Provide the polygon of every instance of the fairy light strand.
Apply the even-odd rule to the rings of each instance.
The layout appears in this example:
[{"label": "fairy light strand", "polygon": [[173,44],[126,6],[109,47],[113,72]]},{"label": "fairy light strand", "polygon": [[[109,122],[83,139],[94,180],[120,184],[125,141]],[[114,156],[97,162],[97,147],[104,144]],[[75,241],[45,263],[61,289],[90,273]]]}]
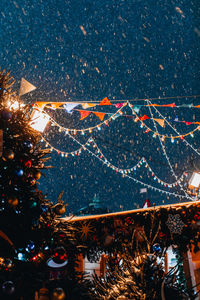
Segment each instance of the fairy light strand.
[{"label": "fairy light strand", "polygon": [[[155,110],[166,122],[177,134],[180,134],[171,124],[160,112],[155,106],[154,108]],[[188,146],[195,152],[199,155],[200,155],[200,152],[195,148],[184,138],[182,139],[187,145]],[[199,128],[200,130],[200,127]]]},{"label": "fairy light strand", "polygon": [[[172,192],[166,191],[150,185],[150,184],[145,183],[127,174],[122,174],[124,178],[125,177],[126,177],[134,181],[135,182],[140,184],[146,187],[159,192],[174,196],[180,198],[180,199],[187,198],[186,196],[178,194]],[[105,164],[106,162],[101,158],[97,156],[97,155],[87,148],[86,147],[86,151],[87,151],[93,156],[94,156],[100,161]],[[77,139],[70,134],[69,135],[70,137],[80,145],[82,145]]]},{"label": "fairy light strand", "polygon": [[[163,153],[168,163],[172,174],[177,181],[177,175],[176,175],[169,158],[165,149],[165,147],[160,137],[160,135],[158,135],[159,140],[159,141],[161,145],[162,151],[163,149]],[[157,126],[155,122],[153,117],[154,117],[152,113],[151,107],[150,106],[148,107],[152,118],[154,126],[155,129],[157,134],[158,134],[158,132]],[[181,183],[179,181],[178,184],[180,188],[184,193],[186,197],[187,198],[191,200],[192,200],[192,199],[187,193],[184,189]],[[147,103],[149,104],[149,102],[147,99]]]}]

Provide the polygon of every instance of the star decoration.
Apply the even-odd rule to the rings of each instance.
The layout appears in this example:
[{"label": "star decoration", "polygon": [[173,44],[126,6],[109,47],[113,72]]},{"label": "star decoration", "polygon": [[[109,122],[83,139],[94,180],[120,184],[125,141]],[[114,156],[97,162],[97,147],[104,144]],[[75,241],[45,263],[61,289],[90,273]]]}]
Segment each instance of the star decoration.
[{"label": "star decoration", "polygon": [[176,234],[181,234],[184,226],[185,226],[185,225],[181,219],[179,214],[174,214],[176,215],[169,214],[168,219],[166,223],[166,224],[168,227],[171,233]]},{"label": "star decoration", "polygon": [[86,223],[84,222],[81,226],[80,231],[82,240],[83,239],[87,239],[88,235],[94,232],[94,228],[89,224],[91,223]]}]

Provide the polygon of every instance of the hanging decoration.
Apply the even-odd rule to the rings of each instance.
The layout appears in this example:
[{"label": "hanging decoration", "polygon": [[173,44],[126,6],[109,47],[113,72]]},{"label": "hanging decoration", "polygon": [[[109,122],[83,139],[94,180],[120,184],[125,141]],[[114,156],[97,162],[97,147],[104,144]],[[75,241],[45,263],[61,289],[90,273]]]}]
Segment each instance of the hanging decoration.
[{"label": "hanging decoration", "polygon": [[176,215],[169,214],[168,217],[166,224],[167,225],[169,229],[172,234],[179,234],[179,236],[182,232],[185,225],[181,219],[180,215],[178,214],[174,214]]},{"label": "hanging decoration", "polygon": [[26,79],[22,78],[21,81],[19,92],[19,96],[21,96],[30,92],[36,89],[36,88],[33,84],[29,83]]}]

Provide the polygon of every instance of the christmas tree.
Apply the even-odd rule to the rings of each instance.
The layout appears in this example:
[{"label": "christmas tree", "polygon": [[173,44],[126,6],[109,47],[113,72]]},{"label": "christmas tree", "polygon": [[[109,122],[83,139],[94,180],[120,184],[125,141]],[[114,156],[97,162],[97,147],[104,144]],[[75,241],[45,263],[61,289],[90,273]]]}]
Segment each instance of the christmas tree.
[{"label": "christmas tree", "polygon": [[32,117],[31,105],[24,105],[18,95],[12,88],[14,81],[10,74],[3,71],[0,72],[0,299],[19,299],[23,300],[40,299],[50,299],[50,294],[53,300],[60,299],[89,299],[87,292],[87,286],[79,282],[82,275],[77,273],[76,268],[76,262],[79,251],[75,241],[75,230],[70,226],[63,228],[60,224],[58,217],[65,212],[65,205],[61,199],[62,192],[56,204],[49,202],[43,194],[38,188],[38,181],[46,168],[45,164],[48,159],[49,150],[41,148],[40,143],[41,138],[40,133],[31,127]]},{"label": "christmas tree", "polygon": [[[185,278],[183,275],[181,254],[176,265],[168,272],[165,271],[165,256],[167,249],[167,245],[157,242],[159,241],[160,221],[156,220],[155,215],[152,213],[150,223],[151,225],[147,231],[141,231],[139,236],[136,228],[134,231],[131,242],[123,245],[123,250],[108,257],[107,270],[105,278],[100,278],[95,275],[94,278],[94,288],[92,292],[94,299],[117,300],[126,300],[130,299],[143,300],[154,300],[191,299],[197,299],[197,295],[195,295],[193,289],[189,289],[186,287]],[[178,255],[178,249],[174,248],[174,250]]]}]

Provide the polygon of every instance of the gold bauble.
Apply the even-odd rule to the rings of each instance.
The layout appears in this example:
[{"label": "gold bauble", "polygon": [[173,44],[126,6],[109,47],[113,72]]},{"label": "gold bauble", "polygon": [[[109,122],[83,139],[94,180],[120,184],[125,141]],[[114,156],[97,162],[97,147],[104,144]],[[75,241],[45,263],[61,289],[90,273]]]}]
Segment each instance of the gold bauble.
[{"label": "gold bauble", "polygon": [[52,294],[52,300],[62,300],[66,299],[66,295],[63,289],[61,288],[58,288],[54,289],[54,290]]},{"label": "gold bauble", "polygon": [[65,205],[61,204],[59,204],[59,203],[55,205],[54,210],[57,215],[63,215],[65,213],[66,209],[65,210]]},{"label": "gold bauble", "polygon": [[39,291],[39,296],[38,300],[50,300],[49,295],[49,290],[46,288],[41,288]]},{"label": "gold bauble", "polygon": [[17,198],[18,197],[12,196],[8,198],[8,204],[12,206],[12,207],[16,207],[17,206],[19,202]]},{"label": "gold bauble", "polygon": [[38,171],[34,174],[35,179],[38,180],[40,179],[42,174],[40,173],[42,172]]}]

